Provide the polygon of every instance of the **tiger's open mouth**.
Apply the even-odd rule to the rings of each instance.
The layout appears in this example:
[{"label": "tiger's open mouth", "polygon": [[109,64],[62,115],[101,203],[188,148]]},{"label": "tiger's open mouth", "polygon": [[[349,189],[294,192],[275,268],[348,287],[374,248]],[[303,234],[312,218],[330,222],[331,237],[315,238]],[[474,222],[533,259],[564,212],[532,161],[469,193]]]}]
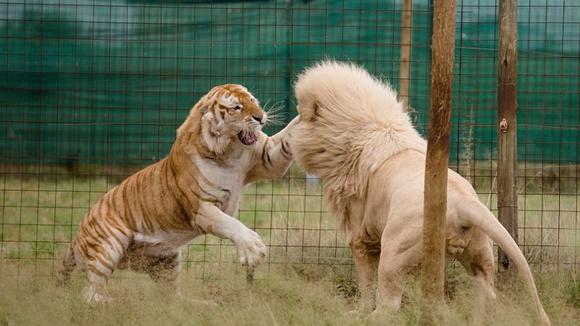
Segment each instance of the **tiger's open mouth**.
[{"label": "tiger's open mouth", "polygon": [[238,137],[241,142],[246,145],[250,145],[254,144],[257,140],[257,133],[253,132],[249,132],[243,130],[238,133]]}]

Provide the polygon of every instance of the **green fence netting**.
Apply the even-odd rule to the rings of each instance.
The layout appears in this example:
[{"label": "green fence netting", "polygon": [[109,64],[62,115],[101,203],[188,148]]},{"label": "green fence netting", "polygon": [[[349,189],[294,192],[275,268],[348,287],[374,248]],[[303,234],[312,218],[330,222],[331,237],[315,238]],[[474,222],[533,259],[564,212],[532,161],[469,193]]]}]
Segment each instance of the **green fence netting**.
[{"label": "green fence netting", "polygon": [[[120,1],[60,0],[56,1],[0,1],[0,163],[17,165],[54,164],[69,166],[77,164],[139,165],[159,159],[167,153],[179,125],[197,99],[214,85],[224,83],[243,83],[268,107],[280,107],[287,113],[282,121],[288,121],[295,113],[292,83],[301,69],[325,57],[357,62],[397,86],[400,30],[401,1],[340,1]],[[579,163],[580,5],[569,0],[519,1],[518,22],[519,85],[518,150],[520,159],[533,162]],[[496,130],[497,48],[497,2],[492,0],[458,0],[452,148],[451,161],[460,161],[468,152],[474,160],[494,158]],[[410,100],[416,125],[424,133],[429,102],[431,6],[426,0],[413,2],[413,38]],[[269,133],[281,126],[270,126]]]}]

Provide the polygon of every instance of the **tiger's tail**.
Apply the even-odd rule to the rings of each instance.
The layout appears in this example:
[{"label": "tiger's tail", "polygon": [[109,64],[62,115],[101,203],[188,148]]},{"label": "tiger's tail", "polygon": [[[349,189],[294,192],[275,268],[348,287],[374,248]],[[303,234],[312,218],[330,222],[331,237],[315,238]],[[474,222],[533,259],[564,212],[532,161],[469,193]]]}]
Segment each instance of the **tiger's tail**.
[{"label": "tiger's tail", "polygon": [[62,263],[57,273],[57,285],[62,286],[66,285],[70,279],[70,276],[76,265],[76,261],[74,253],[73,244],[74,246],[74,240],[67,248],[64,255]]}]

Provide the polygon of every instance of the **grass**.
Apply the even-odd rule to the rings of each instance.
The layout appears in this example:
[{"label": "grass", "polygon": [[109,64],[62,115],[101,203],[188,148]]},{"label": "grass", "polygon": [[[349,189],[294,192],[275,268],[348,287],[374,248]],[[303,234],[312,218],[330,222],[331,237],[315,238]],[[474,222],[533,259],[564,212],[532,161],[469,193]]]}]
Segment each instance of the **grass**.
[{"label": "grass", "polygon": [[[5,175],[0,181],[0,232],[0,260],[14,260],[51,261],[60,258],[65,247],[75,234],[79,223],[91,205],[107,191],[118,183],[118,178],[55,174],[50,177],[39,177],[40,173]],[[326,211],[322,198],[320,183],[314,179],[305,179],[301,171],[293,170],[288,178],[282,180],[263,182],[248,186],[242,199],[238,216],[243,223],[256,230],[262,236],[270,251],[269,262],[277,264],[296,263],[319,264],[331,263],[350,264],[350,255],[341,232],[337,232],[335,219]],[[560,193],[529,191],[519,195],[519,240],[528,259],[543,271],[575,270],[580,261],[577,246],[580,204],[580,196],[574,189]],[[186,269],[199,264],[231,262],[236,261],[236,253],[230,242],[207,236],[198,238],[185,251]],[[497,201],[495,194],[489,194],[489,184],[478,188],[483,202],[494,209]],[[477,176],[474,181],[478,184]]]},{"label": "grass", "polygon": [[[63,288],[55,287],[51,278],[20,274],[19,278],[12,273],[6,273],[6,266],[0,278],[0,325],[158,325],[163,324],[186,325],[362,325],[416,325],[419,314],[419,293],[417,277],[411,276],[405,287],[402,310],[374,316],[352,313],[357,308],[354,292],[345,290],[344,271],[322,265],[312,266],[307,273],[291,265],[282,266],[267,279],[257,279],[253,285],[246,284],[240,267],[233,267],[221,272],[220,279],[197,279],[186,273],[181,276],[183,295],[188,298],[215,301],[217,308],[195,303],[176,296],[170,291],[157,285],[142,275],[123,271],[110,281],[108,288],[114,300],[112,304],[91,306],[84,304],[78,296],[85,283],[83,278],[77,272],[70,286]],[[442,325],[534,325],[534,312],[527,292],[500,293],[496,301],[480,298],[477,286],[464,273],[452,273],[446,305],[440,307]],[[580,317],[580,308],[577,301],[578,283],[557,275],[541,275],[537,282],[546,309],[554,325],[573,325]]]},{"label": "grass", "polygon": [[[324,209],[320,182],[306,178],[294,169],[289,178],[247,186],[237,216],[242,222],[260,233],[269,249],[268,261],[257,270],[255,285],[246,285],[243,270],[238,266],[235,249],[230,242],[210,236],[197,238],[184,252],[183,291],[187,297],[212,300],[219,304],[217,308],[203,306],[180,299],[158,287],[145,276],[125,271],[116,271],[108,287],[115,300],[114,304],[102,306],[88,306],[81,303],[78,296],[85,283],[83,276],[76,272],[71,286],[64,289],[53,287],[52,275],[65,247],[76,232],[77,225],[92,204],[120,180],[107,177],[84,177],[76,175],[56,175],[41,177],[37,173],[5,175],[0,179],[0,242],[0,325],[95,325],[100,324],[149,325],[164,323],[182,324],[267,325],[337,325],[383,324],[412,325],[418,321],[419,295],[417,277],[411,277],[407,285],[403,308],[399,312],[381,315],[374,318],[348,313],[356,308],[356,287],[350,254],[332,216]],[[580,319],[580,286],[575,273],[579,262],[577,246],[580,198],[577,191],[552,192],[528,191],[519,196],[520,242],[537,275],[537,283],[547,311],[555,325],[572,325]],[[534,324],[534,313],[525,291],[501,294],[496,302],[480,302],[477,288],[463,272],[462,268],[450,268],[449,303],[442,307],[442,323],[448,325],[482,324],[505,325]],[[491,182],[479,187],[482,201],[492,207],[496,206],[497,197],[486,190]]]},{"label": "grass", "polygon": [[[0,193],[0,239],[2,243],[0,250],[0,258],[9,260],[26,259],[32,260],[53,259],[60,256],[68,242],[75,236],[79,223],[90,207],[108,190],[117,184],[116,180],[112,181],[104,177],[89,178],[75,177],[52,178],[28,177],[5,177],[0,183],[4,188]],[[245,224],[259,232],[271,250],[271,261],[278,262],[300,259],[308,263],[319,263],[321,258],[344,256],[344,247],[341,235],[336,232],[334,219],[324,209],[322,201],[320,184],[316,181],[310,182],[301,178],[283,182],[267,182],[256,185],[249,186],[241,202],[238,218]],[[187,251],[185,260],[192,262],[206,261],[213,262],[217,259],[221,261],[232,261],[235,257],[235,253],[229,241],[220,240],[212,236],[197,238]]]}]

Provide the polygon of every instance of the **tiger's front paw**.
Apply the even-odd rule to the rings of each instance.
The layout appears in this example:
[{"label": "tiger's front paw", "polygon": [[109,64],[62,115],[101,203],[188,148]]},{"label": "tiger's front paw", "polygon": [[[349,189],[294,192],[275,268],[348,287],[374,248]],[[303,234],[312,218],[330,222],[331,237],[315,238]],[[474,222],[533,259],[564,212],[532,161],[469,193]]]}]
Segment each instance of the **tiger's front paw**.
[{"label": "tiger's front paw", "polygon": [[265,259],[267,252],[267,248],[263,243],[259,235],[255,232],[249,229],[246,234],[241,238],[237,242],[238,253],[240,261],[243,267],[244,266],[251,268],[255,267]]}]

